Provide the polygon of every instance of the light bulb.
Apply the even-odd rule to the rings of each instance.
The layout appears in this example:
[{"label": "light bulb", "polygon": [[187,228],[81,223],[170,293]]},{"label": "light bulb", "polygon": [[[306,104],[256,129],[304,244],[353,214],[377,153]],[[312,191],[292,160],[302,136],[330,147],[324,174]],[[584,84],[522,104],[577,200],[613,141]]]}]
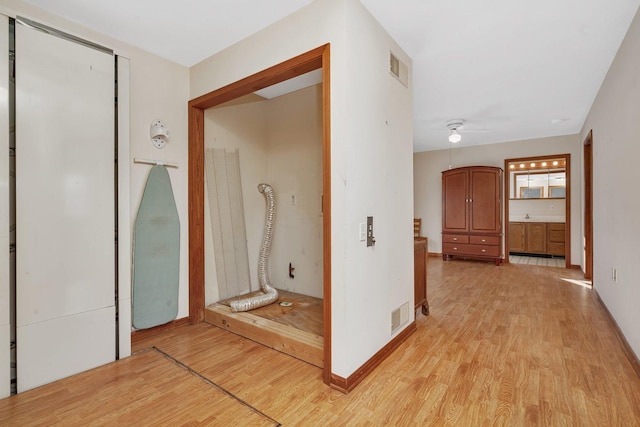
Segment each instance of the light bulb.
[{"label": "light bulb", "polygon": [[457,143],[461,141],[461,135],[454,129],[453,129],[450,134],[448,138],[450,143]]}]

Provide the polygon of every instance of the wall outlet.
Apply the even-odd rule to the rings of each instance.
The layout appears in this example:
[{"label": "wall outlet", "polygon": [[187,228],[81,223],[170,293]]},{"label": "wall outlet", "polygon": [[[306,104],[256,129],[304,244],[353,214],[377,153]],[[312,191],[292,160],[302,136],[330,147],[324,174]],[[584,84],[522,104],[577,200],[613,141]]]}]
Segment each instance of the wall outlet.
[{"label": "wall outlet", "polygon": [[613,282],[616,283],[617,283],[617,270],[614,266],[614,268],[612,268],[612,275],[611,277]]},{"label": "wall outlet", "polygon": [[296,194],[291,194],[291,205],[297,205],[297,198]]},{"label": "wall outlet", "polygon": [[360,223],[359,226],[359,240],[362,242],[366,241],[367,236],[366,231],[366,223]]}]

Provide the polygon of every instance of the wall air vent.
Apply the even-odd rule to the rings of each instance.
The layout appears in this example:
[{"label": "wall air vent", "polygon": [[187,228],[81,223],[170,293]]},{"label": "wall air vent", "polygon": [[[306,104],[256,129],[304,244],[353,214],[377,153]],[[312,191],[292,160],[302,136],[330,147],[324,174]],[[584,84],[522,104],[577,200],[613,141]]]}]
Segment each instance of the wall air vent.
[{"label": "wall air vent", "polygon": [[409,319],[409,304],[410,303],[406,302],[396,309],[391,313],[391,332],[393,333],[399,329],[399,328],[407,323]]},{"label": "wall air vent", "polygon": [[406,64],[399,60],[399,58],[395,56],[391,51],[390,54],[390,74],[399,80],[403,85],[408,87],[408,68]]}]

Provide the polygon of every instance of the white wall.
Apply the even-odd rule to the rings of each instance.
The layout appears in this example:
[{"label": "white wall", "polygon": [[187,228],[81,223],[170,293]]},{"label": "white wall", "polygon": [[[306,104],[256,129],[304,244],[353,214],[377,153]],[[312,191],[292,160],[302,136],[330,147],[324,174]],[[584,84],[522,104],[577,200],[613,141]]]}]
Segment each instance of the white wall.
[{"label": "white wall", "polygon": [[[130,124],[128,135],[130,142],[130,152],[120,158],[121,164],[130,166],[130,183],[120,196],[130,197],[130,210],[121,219],[130,218],[131,223],[122,225],[132,231],[132,224],[137,211],[150,166],[132,164],[133,157],[152,158],[180,163],[180,169],[170,171],[174,193],[181,222],[180,297],[178,317],[188,316],[188,227],[187,204],[187,105],[189,97],[189,76],[187,68],[132,47],[112,38],[104,36],[18,0],[3,0],[0,6],[0,12],[10,17],[22,16],[113,49],[116,54],[129,59],[129,98]],[[163,119],[172,132],[171,142],[162,152],[153,149],[149,140],[149,126],[152,120],[158,118]],[[121,337],[120,356],[127,356],[130,348],[130,339],[123,327]],[[126,322],[130,319],[130,304],[121,304],[120,318]],[[0,370],[9,365],[0,352]],[[4,291],[5,283],[0,281],[0,296]],[[128,271],[130,279],[130,269],[125,263],[124,272]],[[131,295],[122,295],[124,302]]]},{"label": "white wall", "polygon": [[[272,284],[278,288],[320,298],[323,297],[322,162],[322,89],[319,84],[265,102],[268,128],[268,178],[267,182],[271,184],[276,195],[276,217],[273,243],[270,260],[270,273]],[[293,279],[288,276],[288,268],[290,261],[295,269]],[[264,214],[264,201],[260,212]],[[294,205],[291,199],[293,195],[296,200]],[[252,191],[258,194],[253,185]]]},{"label": "white wall", "polygon": [[[571,264],[582,265],[581,225],[580,221],[581,209],[581,148],[579,135],[562,136],[468,147],[453,148],[451,152],[452,166],[457,167],[477,165],[504,167],[504,160],[508,158],[530,157],[570,153],[571,160]],[[429,238],[429,252],[441,253],[442,249],[441,233],[442,229],[442,195],[441,172],[448,169],[450,162],[450,153],[448,148],[442,150],[414,153],[414,215],[422,219],[422,234]],[[503,231],[506,224],[503,217]]]},{"label": "white wall", "polygon": [[[390,49],[411,68],[411,61],[357,0],[319,0],[191,68],[191,97],[204,94],[327,43],[331,43],[331,105],[332,277],[332,373],[346,378],[393,338],[390,332],[390,312],[404,302],[413,303],[412,197],[410,189],[412,185],[412,124],[411,93],[388,73]],[[365,221],[368,215],[375,217],[376,248],[367,248],[358,238],[359,223]]]},{"label": "white wall", "polygon": [[[640,201],[636,185],[640,180],[640,169],[637,164],[640,153],[638,138],[640,134],[640,60],[640,17],[637,13],[613,62],[583,126],[580,141],[585,139],[590,129],[593,129],[593,240],[594,247],[593,280],[594,286],[621,329],[636,355],[640,357],[640,311],[637,306],[640,299],[640,285],[637,270],[639,264],[638,247],[640,240],[640,226],[638,220]],[[612,268],[617,269],[617,284],[612,281]]]},{"label": "white wall", "polygon": [[[316,85],[269,100],[253,95],[205,111],[205,147],[212,148],[239,149],[243,199],[252,290],[258,290],[257,262],[264,224],[265,206],[264,196],[257,191],[257,185],[262,182],[272,184],[276,197],[276,219],[269,265],[271,282],[276,288],[322,298],[323,294],[322,217],[321,213],[322,183],[322,110],[321,85]],[[208,200],[205,200],[205,297],[207,305],[217,301],[218,296]],[[288,262],[295,266],[294,279],[288,278]],[[296,205],[292,204],[291,195],[296,196]]]},{"label": "white wall", "polygon": [[509,201],[509,220],[515,222],[522,221],[526,219],[539,222],[565,222],[566,204],[566,199],[514,199]]}]

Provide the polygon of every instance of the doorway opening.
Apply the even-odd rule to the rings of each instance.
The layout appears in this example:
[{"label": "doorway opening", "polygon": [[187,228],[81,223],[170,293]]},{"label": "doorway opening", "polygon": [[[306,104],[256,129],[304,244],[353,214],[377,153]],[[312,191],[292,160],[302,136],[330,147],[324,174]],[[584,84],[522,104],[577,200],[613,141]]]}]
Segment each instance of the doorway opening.
[{"label": "doorway opening", "polygon": [[508,225],[505,229],[505,262],[571,268],[570,189],[570,154],[555,155],[508,159],[505,160],[505,193],[507,202],[505,206],[505,215]]},{"label": "doorway opening", "polygon": [[593,276],[593,187],[593,131],[590,130],[583,144],[584,168],[585,202],[584,215],[584,241],[585,279],[591,280]]},{"label": "doorway opening", "polygon": [[322,353],[323,381],[330,384],[331,376],[331,233],[330,115],[330,94],[329,45],[327,44],[221,88],[189,101],[189,284],[189,293],[190,319],[191,323],[201,323],[205,317],[205,206],[205,111],[212,108],[298,76],[320,69],[322,75],[321,94],[322,106],[321,133],[322,145],[321,150],[322,166],[321,170],[322,252],[322,288],[323,346]]}]

